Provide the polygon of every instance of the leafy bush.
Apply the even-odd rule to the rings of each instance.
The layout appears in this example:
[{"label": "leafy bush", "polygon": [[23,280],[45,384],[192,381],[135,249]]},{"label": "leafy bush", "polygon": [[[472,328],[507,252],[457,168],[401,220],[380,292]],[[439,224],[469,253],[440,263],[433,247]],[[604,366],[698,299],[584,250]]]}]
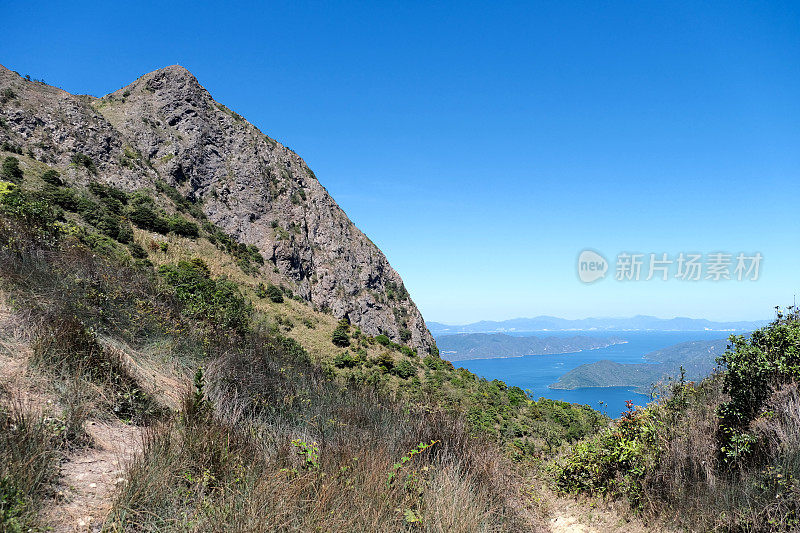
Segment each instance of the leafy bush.
[{"label": "leafy bush", "polygon": [[79,204],[77,195],[70,189],[64,188],[60,188],[53,186],[47,186],[42,192],[43,197],[47,198],[51,203],[60,207],[68,211],[74,212],[78,211]]},{"label": "leafy bush", "polygon": [[20,219],[30,228],[36,228],[45,229],[45,233],[49,233],[53,223],[57,217],[50,203],[40,195],[31,194],[10,183],[0,182],[0,211],[15,218]]},{"label": "leafy bush", "polygon": [[113,199],[124,205],[128,204],[128,194],[121,190],[111,185],[104,184],[97,182],[90,182],[88,187],[93,194],[102,199]]},{"label": "leafy bush", "polygon": [[96,174],[97,170],[95,165],[92,159],[88,156],[82,153],[78,152],[71,157],[71,162],[77,166],[86,168],[91,174]]},{"label": "leafy bush", "polygon": [[627,496],[634,506],[640,505],[642,496],[641,481],[646,472],[653,467],[655,459],[655,424],[650,411],[634,410],[632,402],[627,401],[628,408],[612,429],[607,429],[597,436],[577,444],[558,467],[556,476],[557,486],[565,492],[607,493],[616,496]]},{"label": "leafy bush", "polygon": [[416,367],[411,361],[407,360],[403,360],[399,363],[393,368],[392,373],[402,379],[408,379],[416,375]]},{"label": "leafy bush", "polygon": [[252,307],[241,295],[236,284],[224,279],[211,279],[208,268],[202,260],[195,259],[191,261],[182,261],[175,265],[165,265],[159,268],[159,272],[174,290],[178,298],[184,303],[187,314],[206,320],[216,327],[229,328],[241,331],[245,330],[249,323]]},{"label": "leafy bush", "polygon": [[269,298],[273,303],[284,303],[284,298],[282,292],[278,287],[270,283],[267,287],[265,291],[265,296]]},{"label": "leafy bush", "polygon": [[133,242],[128,245],[132,257],[135,259],[147,259],[148,255],[145,249],[138,243]]},{"label": "leafy bush", "polygon": [[391,354],[387,352],[383,352],[374,361],[376,365],[380,367],[386,372],[392,372],[395,366],[395,362]]},{"label": "leafy bush", "polygon": [[193,222],[191,222],[184,218],[176,215],[177,216],[170,217],[168,221],[170,230],[176,234],[181,236],[195,238],[199,236],[199,227]]},{"label": "leafy bush", "polygon": [[414,357],[416,356],[416,352],[410,347],[408,346],[402,345],[397,349],[404,355],[408,357]]},{"label": "leafy bush", "polygon": [[162,234],[167,234],[170,230],[170,222],[155,211],[155,209],[145,204],[135,204],[128,212],[128,217],[136,226],[146,230]]},{"label": "leafy bush", "polygon": [[355,367],[360,366],[363,362],[361,358],[358,354],[351,354],[348,350],[338,355],[334,358],[334,365],[339,368],[351,368]]},{"label": "leafy bush", "polygon": [[337,326],[334,330],[332,336],[332,341],[334,345],[341,347],[345,347],[350,345],[349,326],[349,322],[346,320],[341,320]]},{"label": "leafy bush", "polygon": [[391,341],[388,336],[387,336],[383,334],[380,334],[375,337],[375,341],[384,346],[388,347],[391,343]]},{"label": "leafy bush", "polygon": [[0,178],[13,183],[20,183],[23,179],[23,172],[19,165],[19,160],[15,157],[9,156],[4,159],[0,173]]},{"label": "leafy bush", "polygon": [[732,347],[719,359],[726,369],[723,380],[723,391],[730,395],[730,400],[719,407],[720,424],[719,433],[719,450],[724,461],[731,462],[747,457],[756,451],[757,439],[749,429],[750,423],[761,414],[765,402],[772,392],[784,384],[800,379],[800,317],[797,309],[790,308],[788,314],[779,313],[777,320],[763,329],[754,332],[749,339],[743,336],[731,336]]},{"label": "leafy bush", "polygon": [[64,184],[63,180],[60,177],[60,173],[53,169],[49,169],[42,174],[41,179],[46,183],[55,186],[63,186]]},{"label": "leafy bush", "polygon": [[0,91],[0,104],[4,104],[15,98],[17,96],[11,87],[6,87]]}]

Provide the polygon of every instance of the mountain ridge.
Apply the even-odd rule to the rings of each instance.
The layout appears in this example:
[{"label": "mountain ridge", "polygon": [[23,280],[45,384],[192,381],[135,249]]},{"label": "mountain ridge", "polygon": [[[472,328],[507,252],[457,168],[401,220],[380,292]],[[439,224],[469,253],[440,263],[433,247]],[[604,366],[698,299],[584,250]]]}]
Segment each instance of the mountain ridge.
[{"label": "mountain ridge", "polygon": [[[302,158],[217,101],[183,66],[173,65],[146,74],[104,97],[78,96],[40,82],[28,81],[0,65],[0,83],[15,95],[1,107],[5,127],[0,130],[0,142],[29,146],[36,159],[64,168],[66,180],[86,185],[91,180],[111,184],[128,191],[153,188],[158,180],[166,182],[239,243],[257,247],[271,268],[283,277],[298,295],[317,309],[347,320],[370,335],[384,334],[393,341],[410,345],[422,354],[434,351],[434,341],[399,275],[379,249],[348,219]],[[91,170],[72,163],[76,153],[84,155],[92,162]]]},{"label": "mountain ridge", "polygon": [[520,337],[512,336],[499,333],[466,333],[468,334],[447,335],[438,337],[437,342],[442,358],[452,361],[460,361],[472,359],[520,357],[528,355],[543,355],[569,353],[606,347],[627,341],[616,337],[600,338],[583,336],[563,337],[534,337],[530,336]]},{"label": "mountain ridge", "polygon": [[606,317],[578,319],[566,319],[544,315],[531,318],[518,318],[501,321],[480,321],[462,325],[450,325],[432,321],[426,323],[433,335],[440,335],[462,333],[475,333],[551,331],[629,330],[682,331],[700,331],[707,330],[730,331],[751,331],[767,324],[767,321],[738,321],[722,322],[684,317],[665,319],[647,315],[638,315],[631,317]]}]

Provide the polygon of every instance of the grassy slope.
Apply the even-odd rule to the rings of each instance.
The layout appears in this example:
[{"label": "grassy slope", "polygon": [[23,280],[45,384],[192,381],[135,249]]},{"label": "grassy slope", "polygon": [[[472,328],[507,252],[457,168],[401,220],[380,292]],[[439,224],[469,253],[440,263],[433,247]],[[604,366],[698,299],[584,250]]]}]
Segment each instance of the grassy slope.
[{"label": "grassy slope", "polygon": [[[17,312],[25,316],[34,348],[30,368],[59,386],[58,406],[68,446],[87,447],[83,425],[87,417],[113,418],[156,428],[129,477],[141,492],[121,494],[110,527],[185,528],[189,522],[164,522],[165,517],[182,513],[207,528],[221,527],[239,505],[267,504],[278,493],[298,506],[271,507],[260,519],[269,523],[290,508],[294,527],[362,529],[413,527],[420,519],[429,529],[464,530],[519,528],[527,507],[508,456],[524,461],[598,429],[606,420],[593,410],[560,402],[532,401],[520,390],[484,380],[432,356],[422,360],[349,329],[349,348],[336,347],[331,341],[336,319],[289,297],[279,304],[256,295],[258,283],[291,285],[265,266],[243,268],[238,257],[215,246],[205,234],[195,239],[134,229],[133,240],[147,251],[147,261],[133,259],[128,246],[102,235],[89,214],[55,208],[56,220],[50,219],[42,174],[51,168],[24,155],[1,153],[0,157],[17,156],[24,173],[22,204],[3,208],[18,215],[0,215],[4,258],[0,279]],[[187,305],[154,269],[201,257],[208,268],[212,285],[232,281],[243,301],[253,301],[245,330],[226,330],[196,314],[187,314]],[[183,396],[194,370],[207,366],[214,413],[193,418],[197,405]],[[29,510],[47,504],[46,483],[24,494]],[[169,197],[151,192],[159,208],[169,215],[182,211]],[[62,189],[102,205],[103,199],[88,190],[68,185]],[[357,502],[354,512],[330,517],[343,501]],[[232,459],[231,463],[202,466],[215,453]],[[162,502],[141,500],[142,493],[166,491]],[[295,459],[309,456],[309,449],[321,456],[319,466]],[[73,167],[57,169],[65,180],[85,170]],[[237,442],[235,449],[216,449],[221,442]],[[218,491],[208,495],[210,474]],[[350,355],[343,365],[337,359],[346,349]],[[390,472],[402,477],[402,483],[391,481]],[[190,452],[196,444],[203,453]]]}]

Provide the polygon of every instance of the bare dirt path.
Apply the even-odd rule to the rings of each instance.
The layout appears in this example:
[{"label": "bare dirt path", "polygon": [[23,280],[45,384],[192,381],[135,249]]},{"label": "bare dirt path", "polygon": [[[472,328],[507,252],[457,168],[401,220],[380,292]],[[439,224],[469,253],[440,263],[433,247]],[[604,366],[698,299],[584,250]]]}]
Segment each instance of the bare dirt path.
[{"label": "bare dirt path", "polygon": [[46,519],[55,532],[72,532],[99,531],[110,509],[115,490],[120,484],[126,482],[124,475],[126,465],[141,448],[143,428],[124,424],[120,422],[91,422],[86,423],[86,430],[95,443],[92,447],[81,449],[67,458],[61,469],[62,478],[57,502],[48,510]]},{"label": "bare dirt path", "polygon": [[593,498],[582,497],[576,498],[561,495],[554,492],[542,483],[536,491],[540,508],[545,517],[545,522],[551,533],[643,533],[650,532],[665,533],[669,531],[660,526],[646,524],[639,518],[635,516],[621,503],[612,503]]},{"label": "bare dirt path", "polygon": [[[89,420],[85,423],[85,431],[91,437],[92,445],[76,449],[65,455],[61,467],[61,475],[55,490],[57,495],[44,513],[43,520],[54,532],[76,532],[99,531],[111,507],[115,491],[124,480],[125,466],[141,448],[143,428],[124,424],[118,420],[101,421]],[[0,404],[15,404],[46,416],[59,416],[60,408],[46,377],[32,370],[28,362],[33,350],[24,323],[5,303],[5,296],[0,292]]]}]

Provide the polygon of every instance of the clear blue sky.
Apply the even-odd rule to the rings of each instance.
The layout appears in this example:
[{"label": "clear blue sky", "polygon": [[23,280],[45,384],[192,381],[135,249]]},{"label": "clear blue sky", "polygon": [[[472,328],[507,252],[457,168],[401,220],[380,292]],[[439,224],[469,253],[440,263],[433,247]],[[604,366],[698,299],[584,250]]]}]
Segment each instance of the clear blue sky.
[{"label": "clear blue sky", "polygon": [[[76,93],[105,94],[156,68],[177,63],[189,68],[215,97],[303,156],[348,215],[386,252],[427,319],[452,323],[545,314],[573,317],[643,314],[753,320],[770,316],[772,306],[789,304],[800,289],[800,8],[799,2],[405,2],[213,4],[201,2],[31,2],[3,2],[0,63]],[[765,256],[760,280],[753,282],[617,282],[610,278],[591,285],[580,284],[575,269],[576,254],[590,246],[613,260],[618,252],[759,251]]]}]

